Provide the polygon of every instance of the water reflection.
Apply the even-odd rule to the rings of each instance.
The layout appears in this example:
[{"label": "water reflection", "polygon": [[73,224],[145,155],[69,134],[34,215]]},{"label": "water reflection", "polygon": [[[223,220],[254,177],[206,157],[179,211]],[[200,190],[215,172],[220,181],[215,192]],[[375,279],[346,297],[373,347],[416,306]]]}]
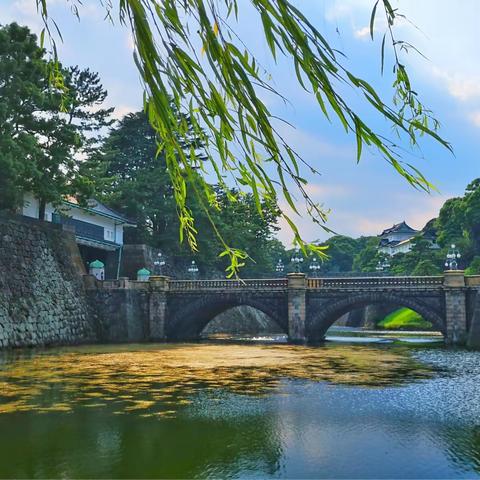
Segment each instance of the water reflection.
[{"label": "water reflection", "polygon": [[259,477],[438,478],[480,477],[480,353],[434,347],[365,345],[326,345],[319,348],[283,345],[227,344],[101,346],[3,353],[0,366],[0,477],[24,478],[64,477],[127,478]]},{"label": "water reflection", "polygon": [[236,393],[253,395],[264,394],[276,388],[283,377],[361,386],[376,386],[396,384],[430,376],[432,369],[422,366],[410,357],[394,351],[379,351],[373,348],[357,348],[339,349],[334,347],[310,348],[300,346],[226,345],[193,344],[187,345],[137,346],[127,352],[123,346],[104,347],[100,349],[93,347],[71,350],[67,349],[32,356],[5,363],[0,370],[0,413],[27,411],[47,412],[52,411],[69,411],[77,405],[93,408],[113,404],[116,413],[137,412],[144,416],[172,416],[180,406],[189,404],[194,393],[199,390],[223,389]]}]

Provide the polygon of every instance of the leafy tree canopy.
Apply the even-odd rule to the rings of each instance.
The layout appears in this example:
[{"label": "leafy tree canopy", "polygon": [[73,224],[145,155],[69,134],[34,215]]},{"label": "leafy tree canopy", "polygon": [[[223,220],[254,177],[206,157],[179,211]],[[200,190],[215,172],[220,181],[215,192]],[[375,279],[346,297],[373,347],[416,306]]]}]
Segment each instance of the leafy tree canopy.
[{"label": "leafy tree canopy", "polygon": [[[398,140],[390,141],[372,128],[369,120],[358,112],[367,107],[389,121],[399,136],[416,146],[421,135],[432,137],[449,148],[436,132],[438,124],[418,98],[400,55],[412,46],[395,37],[394,24],[402,15],[386,0],[374,0],[369,32],[373,39],[375,21],[380,12],[385,16],[387,28],[382,43],[382,71],[386,45],[393,49],[393,102],[383,100],[372,86],[358,75],[347,68],[345,58],[290,0],[252,0],[242,3],[237,0],[191,0],[187,2],[176,0],[119,0],[115,2],[98,0],[106,9],[106,16],[113,20],[113,6],[118,7],[120,22],[130,26],[135,44],[135,61],[145,86],[145,111],[160,140],[159,147],[163,152],[172,184],[182,229],[192,248],[197,250],[195,225],[188,197],[194,196],[206,207],[214,207],[214,193],[203,177],[199,177],[204,195],[186,187],[196,173],[197,162],[193,151],[184,150],[184,140],[192,127],[206,148],[206,159],[202,173],[213,171],[217,177],[216,183],[226,189],[225,182],[230,179],[252,194],[258,212],[264,205],[277,204],[279,193],[294,212],[299,212],[298,203],[290,186],[292,182],[314,221],[323,226],[326,219],[325,213],[308,195],[302,173],[303,161],[278,132],[278,120],[261,98],[262,90],[284,98],[272,85],[268,74],[234,31],[242,8],[252,8],[249,22],[255,18],[263,28],[264,38],[274,61],[281,56],[290,58],[300,87],[309,92],[325,116],[337,119],[344,129],[356,136],[357,160],[361,158],[364,146],[373,147],[413,186],[428,190],[432,186],[415,167],[403,161],[396,147]],[[214,228],[235,272],[244,255],[240,249],[231,247],[218,228]],[[54,25],[48,11],[49,0],[35,0],[46,26],[44,32],[52,41]],[[343,95],[345,85],[359,93],[359,109],[354,109]],[[279,212],[295,233],[295,242],[306,248],[295,223],[284,209]],[[184,121],[178,122],[177,110],[189,115],[191,125]],[[81,15],[81,1],[72,2],[75,15]],[[322,249],[312,244],[310,249],[322,254]],[[320,167],[306,164],[315,173]]]},{"label": "leafy tree canopy", "polygon": [[[178,243],[178,232],[181,227],[173,194],[173,188],[168,173],[165,155],[158,151],[157,133],[151,126],[144,112],[126,115],[111,131],[97,155],[92,156],[87,164],[97,179],[98,190],[104,201],[137,221],[137,228],[126,230],[125,240],[130,243],[146,243],[159,248],[179,265],[191,256],[191,250]],[[241,195],[238,191],[219,186],[212,186],[208,192],[213,192],[215,208],[207,211],[203,208],[204,203],[197,200],[197,196],[189,197],[188,207],[196,218],[197,240],[200,250],[194,255],[202,272],[228,269],[229,264],[224,257],[217,256],[222,246],[213,230],[214,226],[221,229],[226,240],[236,243],[246,255],[242,260],[244,267],[244,275],[258,276],[271,274],[278,256],[283,254],[283,245],[273,237],[277,229],[278,210],[275,205],[262,205],[260,213],[252,194]],[[187,183],[188,188],[196,188],[201,199],[205,194],[196,172]],[[201,152],[201,146],[192,130],[189,143],[183,148],[191,149],[193,145]],[[197,156],[199,163],[202,157],[200,152]]]},{"label": "leafy tree canopy", "polygon": [[419,261],[413,270],[411,275],[418,276],[430,276],[442,274],[442,270],[433,261],[428,259],[424,259]]},{"label": "leafy tree canopy", "polygon": [[[0,168],[2,172],[0,183],[0,208],[14,208],[23,202],[23,192],[32,192],[40,201],[39,217],[43,219],[46,202],[58,204],[66,194],[86,193],[91,190],[91,181],[80,173],[80,156],[91,152],[98,140],[91,132],[98,134],[99,129],[109,124],[110,110],[100,108],[106,96],[97,75],[87,70],[82,71],[77,67],[65,68],[57,64],[62,74],[62,82],[55,85],[51,82],[52,64],[46,59],[45,50],[37,44],[37,38],[26,28],[14,23],[0,28]],[[91,107],[100,107],[93,111]]]}]

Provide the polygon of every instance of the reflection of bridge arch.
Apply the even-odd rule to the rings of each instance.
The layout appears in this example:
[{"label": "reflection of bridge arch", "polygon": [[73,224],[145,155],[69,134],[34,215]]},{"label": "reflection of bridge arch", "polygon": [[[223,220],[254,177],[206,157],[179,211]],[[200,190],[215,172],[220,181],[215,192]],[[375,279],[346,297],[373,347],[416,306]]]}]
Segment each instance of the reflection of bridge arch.
[{"label": "reflection of bridge arch", "polygon": [[307,329],[308,337],[312,340],[321,340],[329,328],[343,315],[353,310],[375,304],[389,304],[409,308],[419,314],[445,335],[446,329],[443,312],[441,310],[441,305],[437,302],[433,305],[427,301],[422,301],[421,297],[405,295],[400,293],[384,292],[359,292],[328,299],[328,301],[317,302],[313,298],[309,303],[309,319],[307,322]]},{"label": "reflection of bridge arch", "polygon": [[287,308],[285,295],[268,295],[264,293],[260,296],[250,292],[246,293],[234,292],[221,295],[210,294],[206,293],[202,295],[191,294],[188,299],[184,296],[169,299],[167,308],[170,314],[166,327],[166,334],[167,338],[176,340],[197,339],[208,323],[218,315],[234,307],[245,306],[251,307],[262,312],[275,322],[284,333],[288,334],[288,327]]}]

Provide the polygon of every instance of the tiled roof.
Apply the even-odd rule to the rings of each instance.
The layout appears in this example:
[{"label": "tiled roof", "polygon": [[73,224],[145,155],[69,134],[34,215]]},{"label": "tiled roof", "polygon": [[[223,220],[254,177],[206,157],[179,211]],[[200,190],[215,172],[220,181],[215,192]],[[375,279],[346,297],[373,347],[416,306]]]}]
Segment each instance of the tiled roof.
[{"label": "tiled roof", "polygon": [[381,234],[381,236],[386,235],[392,233],[410,233],[414,234],[419,232],[418,231],[412,228],[404,221],[401,222],[397,224],[396,224],[389,228],[384,230]]},{"label": "tiled roof", "polygon": [[95,199],[88,199],[86,207],[82,207],[74,197],[67,197],[64,202],[67,203],[78,208],[81,208],[94,213],[112,218],[118,220],[122,223],[127,224],[132,226],[136,226],[136,222],[130,219]]}]

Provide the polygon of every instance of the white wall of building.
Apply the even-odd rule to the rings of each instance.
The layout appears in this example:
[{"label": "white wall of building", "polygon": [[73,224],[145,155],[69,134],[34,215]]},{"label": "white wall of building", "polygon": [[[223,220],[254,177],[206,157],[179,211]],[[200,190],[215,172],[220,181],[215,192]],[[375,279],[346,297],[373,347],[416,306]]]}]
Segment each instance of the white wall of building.
[{"label": "white wall of building", "polygon": [[[39,200],[35,198],[32,194],[29,193],[24,195],[24,204],[22,212],[23,215],[34,218],[39,218]],[[55,211],[53,205],[49,203],[45,208],[45,221],[52,221],[52,215]]]},{"label": "white wall of building", "polygon": [[387,234],[386,238],[387,238],[389,242],[396,241],[401,241],[406,240],[412,237],[412,233],[403,233],[393,232],[388,234]]},{"label": "white wall of building", "polygon": [[[123,225],[117,223],[114,219],[96,214],[78,207],[72,206],[64,203],[60,208],[56,209],[50,203],[46,205],[45,214],[45,221],[52,221],[52,214],[58,211],[65,215],[77,220],[83,221],[95,225],[99,226],[104,228],[104,240],[121,245],[123,244]],[[30,194],[24,194],[24,205],[22,211],[23,215],[34,218],[38,218],[39,210],[39,201]]]},{"label": "white wall of building", "polygon": [[410,241],[406,241],[391,247],[392,255],[394,255],[398,253],[405,253],[409,252],[412,248],[412,244]]}]

